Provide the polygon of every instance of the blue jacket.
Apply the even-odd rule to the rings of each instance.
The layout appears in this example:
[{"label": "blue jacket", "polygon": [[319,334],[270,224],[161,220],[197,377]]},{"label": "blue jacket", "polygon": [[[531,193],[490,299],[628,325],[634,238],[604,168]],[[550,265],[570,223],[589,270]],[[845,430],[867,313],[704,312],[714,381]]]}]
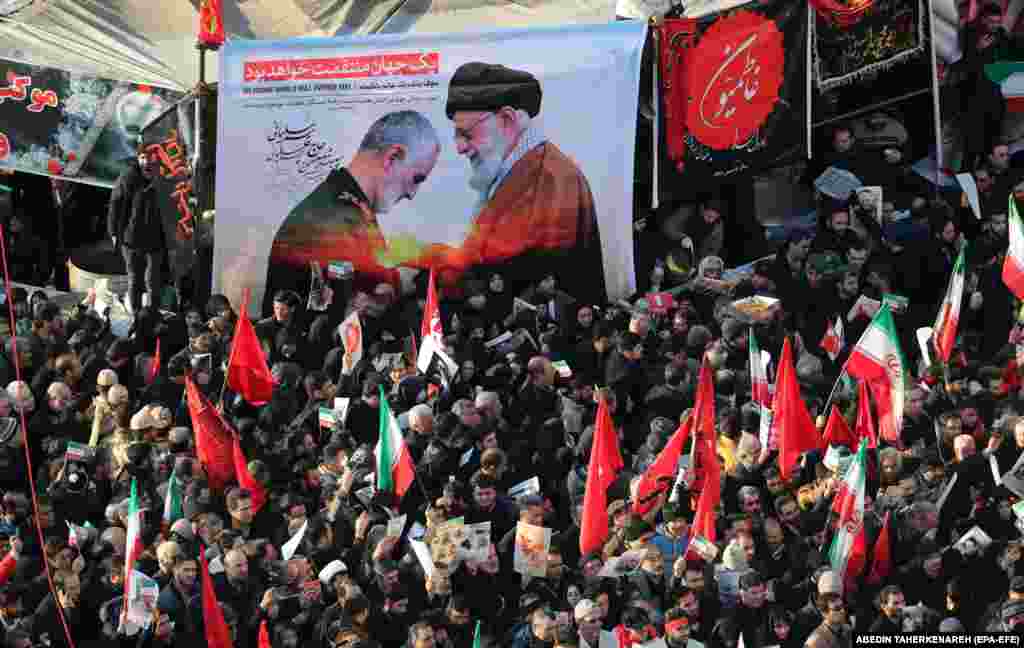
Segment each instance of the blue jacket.
[{"label": "blue jacket", "polygon": [[688,534],[678,539],[674,539],[668,536],[663,525],[659,525],[658,532],[652,539],[652,544],[660,550],[664,558],[665,564],[665,573],[669,575],[673,574],[673,567],[676,560],[685,554],[689,541]]}]

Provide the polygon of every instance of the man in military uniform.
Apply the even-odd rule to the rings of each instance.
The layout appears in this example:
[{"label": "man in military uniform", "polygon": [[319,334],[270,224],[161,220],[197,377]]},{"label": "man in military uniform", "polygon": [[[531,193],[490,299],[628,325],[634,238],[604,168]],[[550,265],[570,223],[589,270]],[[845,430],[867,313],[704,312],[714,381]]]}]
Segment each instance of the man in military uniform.
[{"label": "man in military uniform", "polygon": [[386,213],[399,201],[413,198],[436,164],[440,153],[440,141],[431,123],[421,113],[407,110],[385,114],[370,126],[349,166],[334,171],[291,211],[276,233],[270,253],[263,312],[270,313],[273,295],[281,288],[305,293],[310,283],[310,264],[316,260],[324,270],[331,261],[350,261],[353,265],[357,285],[364,284],[369,291],[379,282],[389,282],[398,287],[398,272],[381,264],[381,257],[387,246],[377,221],[377,214]]}]

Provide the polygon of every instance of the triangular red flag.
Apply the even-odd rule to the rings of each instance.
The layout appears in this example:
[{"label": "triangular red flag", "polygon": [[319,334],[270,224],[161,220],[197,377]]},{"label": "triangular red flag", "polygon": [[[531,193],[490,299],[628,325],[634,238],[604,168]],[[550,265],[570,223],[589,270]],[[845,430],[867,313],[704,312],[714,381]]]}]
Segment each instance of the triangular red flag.
[{"label": "triangular red flag", "polygon": [[146,384],[149,385],[155,381],[161,370],[161,341],[159,337],[157,337],[155,351],[152,363],[147,377]]},{"label": "triangular red flag", "polygon": [[803,452],[819,448],[820,439],[812,419],[801,396],[794,366],[791,344],[788,336],[784,342],[779,362],[776,383],[776,391],[773,406],[772,434],[778,441],[779,456],[778,463],[781,477],[787,481],[790,477],[792,468]]},{"label": "triangular red flag", "polygon": [[601,548],[609,533],[607,507],[607,489],[613,482],[624,464],[619,450],[617,437],[605,399],[601,398],[598,409],[588,471],[581,522],[580,541],[581,554],[586,555]]},{"label": "triangular red flag", "polygon": [[201,586],[202,610],[207,644],[208,648],[234,648],[229,627],[224,619],[223,612],[217,599],[204,552],[200,551],[201,575],[202,582]]},{"label": "triangular red flag", "polygon": [[236,437],[233,441],[233,461],[237,480],[240,486],[250,492],[252,497],[251,502],[253,513],[257,513],[266,502],[267,498],[266,488],[259,482],[255,479],[248,469],[248,463],[240,445],[240,440]]},{"label": "triangular red flag", "polygon": [[871,404],[867,382],[862,380],[858,384],[858,406],[857,417],[853,433],[857,439],[865,438],[868,439],[868,447],[874,449],[878,444],[876,431],[871,410]]},{"label": "triangular red flag", "polygon": [[235,476],[231,441],[233,434],[231,429],[220,413],[199,389],[190,375],[186,375],[186,399],[190,417],[193,425],[197,457],[204,468],[211,489],[221,491]]},{"label": "triangular red flag", "polygon": [[694,443],[691,458],[697,472],[693,485],[700,484],[701,488],[692,525],[691,537],[701,537],[713,544],[716,540],[716,518],[721,496],[720,467],[717,454],[715,399],[714,389],[710,368],[705,360],[701,368],[694,408],[692,414]]},{"label": "triangular red flag", "polygon": [[272,645],[270,641],[266,618],[261,621],[258,636],[258,644],[257,648],[272,648]]},{"label": "triangular red flag", "polygon": [[867,583],[874,585],[880,584],[886,580],[890,574],[892,569],[891,556],[890,533],[890,511],[887,511],[884,520],[882,528],[876,540],[873,552],[873,556],[871,568],[867,578]]},{"label": "triangular red flag", "polygon": [[262,347],[247,313],[248,301],[248,291],[242,305],[234,335],[227,373],[227,384],[234,392],[239,394],[249,403],[258,406],[265,404],[271,400],[273,395],[274,380]]},{"label": "triangular red flag", "polygon": [[439,301],[436,288],[435,277],[435,270],[431,268],[429,276],[426,299],[421,326],[420,338],[423,340],[434,335],[438,337],[443,337],[443,332],[440,319]]},{"label": "triangular red flag", "polygon": [[653,508],[659,494],[672,487],[677,470],[680,456],[691,431],[693,418],[692,413],[679,426],[673,436],[659,454],[655,460],[642,475],[636,487],[636,500],[633,504],[632,509],[635,514],[642,516],[647,514]]},{"label": "triangular red flag", "polygon": [[845,446],[853,450],[857,448],[857,439],[849,427],[844,417],[836,406],[832,405],[830,415],[823,435],[821,448],[826,449],[829,445],[836,446]]}]

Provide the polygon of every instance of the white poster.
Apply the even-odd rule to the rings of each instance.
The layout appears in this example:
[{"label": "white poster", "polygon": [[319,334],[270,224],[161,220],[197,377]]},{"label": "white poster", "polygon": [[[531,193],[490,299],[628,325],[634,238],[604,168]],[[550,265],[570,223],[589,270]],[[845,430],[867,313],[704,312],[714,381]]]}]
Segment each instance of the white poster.
[{"label": "white poster", "polygon": [[620,298],[635,291],[631,221],[636,117],[644,23],[625,21],[601,25],[443,35],[379,35],[357,39],[297,39],[286,41],[228,41],[220,57],[215,288],[235,301],[248,286],[256,303],[281,288],[306,292],[311,264],[353,263],[357,290],[383,282],[408,286],[416,273],[434,267],[444,287],[472,273],[503,272],[507,290],[514,294],[554,273],[560,288],[589,304],[603,297]]}]

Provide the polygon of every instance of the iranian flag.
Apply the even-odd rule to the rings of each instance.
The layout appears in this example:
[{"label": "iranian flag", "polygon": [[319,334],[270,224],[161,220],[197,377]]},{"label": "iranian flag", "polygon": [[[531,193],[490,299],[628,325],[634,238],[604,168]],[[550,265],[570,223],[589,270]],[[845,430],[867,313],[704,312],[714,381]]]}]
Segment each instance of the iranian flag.
[{"label": "iranian flag", "polygon": [[380,387],[380,409],[379,438],[375,451],[377,462],[376,491],[393,493],[400,500],[414,480],[414,466],[397,421],[390,409],[382,387]]},{"label": "iranian flag", "polygon": [[906,364],[902,354],[895,325],[888,305],[883,304],[853,349],[846,365],[846,372],[851,376],[868,382],[877,404],[878,425],[882,438],[891,443],[898,443],[903,418]]},{"label": "iranian flag", "polygon": [[177,465],[173,471],[169,480],[164,502],[163,519],[164,525],[168,528],[176,521],[184,517],[183,508],[183,500],[180,480],[177,475]]},{"label": "iranian flag", "polygon": [[845,336],[842,316],[838,315],[834,324],[830,324],[823,337],[820,343],[820,348],[824,350],[831,360],[835,361],[845,346]]},{"label": "iranian flag", "polygon": [[1011,292],[1019,299],[1024,299],[1024,227],[1017,210],[1015,197],[1012,192],[1009,196],[1009,204],[1008,208],[1009,246],[1002,270],[1002,279]]},{"label": "iranian flag", "polygon": [[866,459],[867,445],[866,440],[861,440],[856,456],[847,469],[840,484],[832,505],[832,510],[837,516],[836,529],[829,552],[829,559],[833,569],[844,583],[848,583],[860,575],[866,565],[866,537],[863,523],[865,503],[866,481]]},{"label": "iranian flag", "polygon": [[946,294],[938,313],[933,328],[933,341],[939,356],[943,362],[948,362],[953,349],[957,334],[964,286],[965,250],[963,246],[958,254],[948,286]]},{"label": "iranian flag", "polygon": [[753,328],[751,328],[748,337],[750,376],[752,391],[752,401],[758,405],[762,410],[770,408],[771,404],[766,366],[757,342]]},{"label": "iranian flag", "polygon": [[135,600],[138,596],[142,583],[135,575],[139,573],[134,570],[134,564],[144,548],[141,538],[141,520],[143,511],[139,506],[137,490],[137,480],[133,476],[131,485],[126,537],[126,551],[124,563],[124,594],[126,602]]}]

